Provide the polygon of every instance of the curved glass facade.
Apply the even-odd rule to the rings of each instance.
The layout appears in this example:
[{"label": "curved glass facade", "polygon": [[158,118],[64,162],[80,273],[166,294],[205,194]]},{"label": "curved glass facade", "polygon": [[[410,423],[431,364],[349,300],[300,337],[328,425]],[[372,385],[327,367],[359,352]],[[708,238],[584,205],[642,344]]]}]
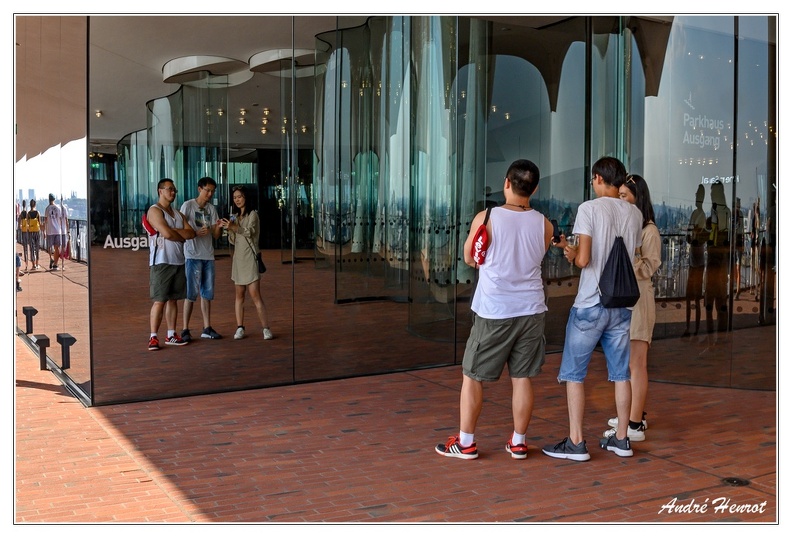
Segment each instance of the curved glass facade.
[{"label": "curved glass facade", "polygon": [[[745,358],[743,342],[766,339],[775,324],[776,166],[776,18],[767,16],[433,17],[328,17],[329,29],[312,35],[314,54],[309,66],[283,59],[239,84],[217,77],[212,84],[190,84],[148,103],[148,127],[119,140],[115,177],[89,180],[91,206],[97,208],[87,269],[90,286],[90,351],[79,355],[86,368],[63,371],[93,405],[296,383],[460,363],[470,324],[469,303],[476,285],[476,273],[463,263],[461,249],[476,211],[503,202],[503,178],[509,164],[520,157],[536,161],[543,178],[531,204],[569,233],[579,204],[589,198],[589,166],[602,155],[614,155],[649,182],[664,248],[662,265],[655,278],[657,321],[652,347],[675,362],[650,361],[651,380],[764,389],[776,388],[775,345],[759,358]],[[217,289],[212,308],[213,326],[228,337],[152,354],[143,345],[149,314],[147,252],[139,217],[154,200],[158,179],[172,177],[178,189],[177,205],[197,195],[197,179],[209,175],[219,183],[213,202],[222,216],[228,213],[231,186],[245,183],[262,217],[261,245],[268,267],[261,288],[276,339],[234,341],[234,291],[230,279],[231,247],[223,237],[216,241]],[[576,292],[578,273],[551,247],[543,264],[549,310],[546,336],[549,352],[562,349],[565,323]],[[306,34],[308,19],[292,17],[292,36]],[[263,144],[248,143],[248,129],[259,131]],[[249,323],[255,327],[253,305],[247,303]],[[64,315],[61,324],[66,333],[72,321]]]}]

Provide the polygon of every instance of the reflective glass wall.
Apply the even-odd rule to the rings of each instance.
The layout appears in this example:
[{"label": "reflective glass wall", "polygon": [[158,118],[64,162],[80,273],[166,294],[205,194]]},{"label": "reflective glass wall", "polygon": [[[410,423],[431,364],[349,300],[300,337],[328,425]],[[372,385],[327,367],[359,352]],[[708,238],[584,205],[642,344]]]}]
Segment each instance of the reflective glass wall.
[{"label": "reflective glass wall", "polygon": [[[664,244],[663,263],[655,279],[657,318],[653,348],[687,362],[649,362],[654,380],[756,388],[774,388],[776,348],[771,345],[775,321],[775,101],[775,19],[764,17],[376,17],[288,17],[293,43],[242,63],[243,75],[212,76],[212,84],[182,82],[177,91],[148,100],[146,129],[133,131],[117,143],[118,158],[100,174],[92,165],[108,165],[96,155],[67,169],[90,177],[90,256],[85,255],[85,320],[89,285],[91,335],[77,340],[87,348],[72,356],[71,378],[95,405],[329,379],[460,363],[470,324],[470,301],[476,285],[476,273],[462,262],[461,249],[476,211],[503,202],[503,178],[510,162],[525,157],[538,164],[543,178],[531,204],[570,233],[579,204],[589,198],[589,166],[602,155],[615,155],[648,180]],[[223,234],[215,242],[216,292],[211,309],[212,324],[225,338],[152,353],[146,350],[150,311],[147,238],[140,225],[141,214],[156,200],[156,182],[172,176],[177,188],[177,207],[197,195],[197,179],[211,175],[219,184],[212,201],[221,217],[230,214],[230,189],[242,184],[261,219],[260,247],[268,267],[259,287],[275,339],[264,342],[251,298],[244,303],[248,338],[234,341],[236,292],[231,276],[234,248]],[[549,310],[546,336],[550,352],[562,349],[566,319],[577,289],[578,272],[551,248],[543,264]],[[41,290],[19,292],[17,326],[23,326],[22,304],[59,315],[49,332],[77,332],[49,280]],[[187,322],[180,304],[177,327],[201,331],[198,309]],[[26,162],[46,163],[45,155],[17,160],[17,178]],[[103,25],[125,25],[123,16],[91,21]],[[189,24],[188,18],[168,18],[170,24]]]},{"label": "reflective glass wall", "polygon": [[627,24],[630,94],[628,153],[629,170],[645,177],[651,188],[657,224],[663,240],[663,263],[655,279],[658,324],[655,330],[656,346],[678,359],[672,364],[650,363],[650,377],[659,380],[760,388],[775,386],[775,347],[756,347],[757,339],[773,339],[774,329],[747,330],[775,323],[776,157],[775,20],[767,17],[694,16],[663,19],[629,18]]},{"label": "reflective glass wall", "polygon": [[[47,356],[51,358],[47,366],[70,383],[76,391],[89,395],[91,378],[89,318],[88,238],[90,231],[88,225],[87,165],[88,161],[86,92],[87,88],[87,19],[83,17],[31,17],[16,17],[15,24],[15,106],[15,160],[13,186],[15,213],[14,246],[20,260],[14,308],[17,330],[27,342],[32,338],[45,347]],[[57,261],[52,239],[56,230],[63,232],[66,243],[58,247]],[[54,207],[64,215],[60,226],[55,225]],[[27,216],[24,220],[30,231],[22,233],[19,216]]]}]

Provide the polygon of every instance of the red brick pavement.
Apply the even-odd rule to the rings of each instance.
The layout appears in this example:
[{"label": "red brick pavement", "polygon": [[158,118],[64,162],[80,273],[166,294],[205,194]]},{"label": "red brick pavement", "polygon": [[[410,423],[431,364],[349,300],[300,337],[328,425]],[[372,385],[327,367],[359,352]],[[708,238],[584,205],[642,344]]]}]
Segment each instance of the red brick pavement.
[{"label": "red brick pavement", "polygon": [[[647,441],[634,444],[635,457],[623,459],[600,449],[596,443],[613,411],[612,388],[605,378],[602,356],[594,359],[587,384],[586,435],[592,459],[582,463],[544,457],[540,447],[565,437],[567,420],[564,390],[555,380],[559,357],[553,354],[535,383],[536,407],[528,433],[529,459],[512,461],[503,446],[512,429],[508,379],[485,386],[486,401],[476,436],[481,457],[473,462],[438,457],[432,447],[457,431],[459,366],[274,388],[89,408],[83,407],[48,371],[40,371],[37,354],[15,337],[15,523],[282,523],[303,522],[382,523],[389,522],[666,523],[778,523],[776,393],[655,383],[650,385]],[[717,511],[713,503],[722,497],[733,507],[758,507],[756,512]],[[663,510],[675,499],[677,507],[708,506],[698,513]],[[745,479],[747,486],[729,485],[727,478]]]}]

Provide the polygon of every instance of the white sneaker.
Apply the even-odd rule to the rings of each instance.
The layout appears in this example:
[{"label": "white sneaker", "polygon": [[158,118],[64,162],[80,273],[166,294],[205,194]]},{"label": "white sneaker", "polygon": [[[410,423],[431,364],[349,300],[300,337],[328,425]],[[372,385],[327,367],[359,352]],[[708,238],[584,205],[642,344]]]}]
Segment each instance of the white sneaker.
[{"label": "white sneaker", "polygon": [[234,335],[234,339],[239,340],[243,339],[245,335],[245,332],[243,327],[238,327]]},{"label": "white sneaker", "polygon": [[[608,425],[613,428],[617,428],[618,426],[618,417],[615,417],[608,420]],[[644,418],[642,421],[643,426],[643,430],[647,430],[648,429],[647,420]]]},{"label": "white sneaker", "polygon": [[268,328],[264,328],[263,331],[263,336],[265,340],[269,340],[273,339],[273,335],[270,329]]},{"label": "white sneaker", "polygon": [[[638,430],[628,427],[627,432],[627,436],[631,442],[639,442],[645,440],[645,435],[643,425]],[[616,427],[614,427],[602,433],[604,437],[613,437],[616,433]]]}]

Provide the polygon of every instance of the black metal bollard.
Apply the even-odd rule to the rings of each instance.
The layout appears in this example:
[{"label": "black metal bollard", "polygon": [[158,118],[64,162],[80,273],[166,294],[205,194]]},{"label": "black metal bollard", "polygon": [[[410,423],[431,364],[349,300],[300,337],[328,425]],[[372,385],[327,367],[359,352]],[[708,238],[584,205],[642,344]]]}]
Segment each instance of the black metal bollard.
[{"label": "black metal bollard", "polygon": [[34,307],[30,306],[25,306],[21,309],[26,318],[26,327],[25,334],[32,334],[33,330],[33,318],[38,312]]},{"label": "black metal bollard", "polygon": [[61,345],[62,349],[62,361],[61,368],[64,370],[70,368],[70,346],[76,342],[76,338],[68,333],[58,333],[56,336],[57,342]]},{"label": "black metal bollard", "polygon": [[39,349],[40,363],[40,370],[47,370],[46,361],[47,356],[46,353],[47,348],[50,346],[50,340],[48,336],[44,334],[39,334],[37,335],[32,335],[31,339],[34,343],[38,345]]}]

